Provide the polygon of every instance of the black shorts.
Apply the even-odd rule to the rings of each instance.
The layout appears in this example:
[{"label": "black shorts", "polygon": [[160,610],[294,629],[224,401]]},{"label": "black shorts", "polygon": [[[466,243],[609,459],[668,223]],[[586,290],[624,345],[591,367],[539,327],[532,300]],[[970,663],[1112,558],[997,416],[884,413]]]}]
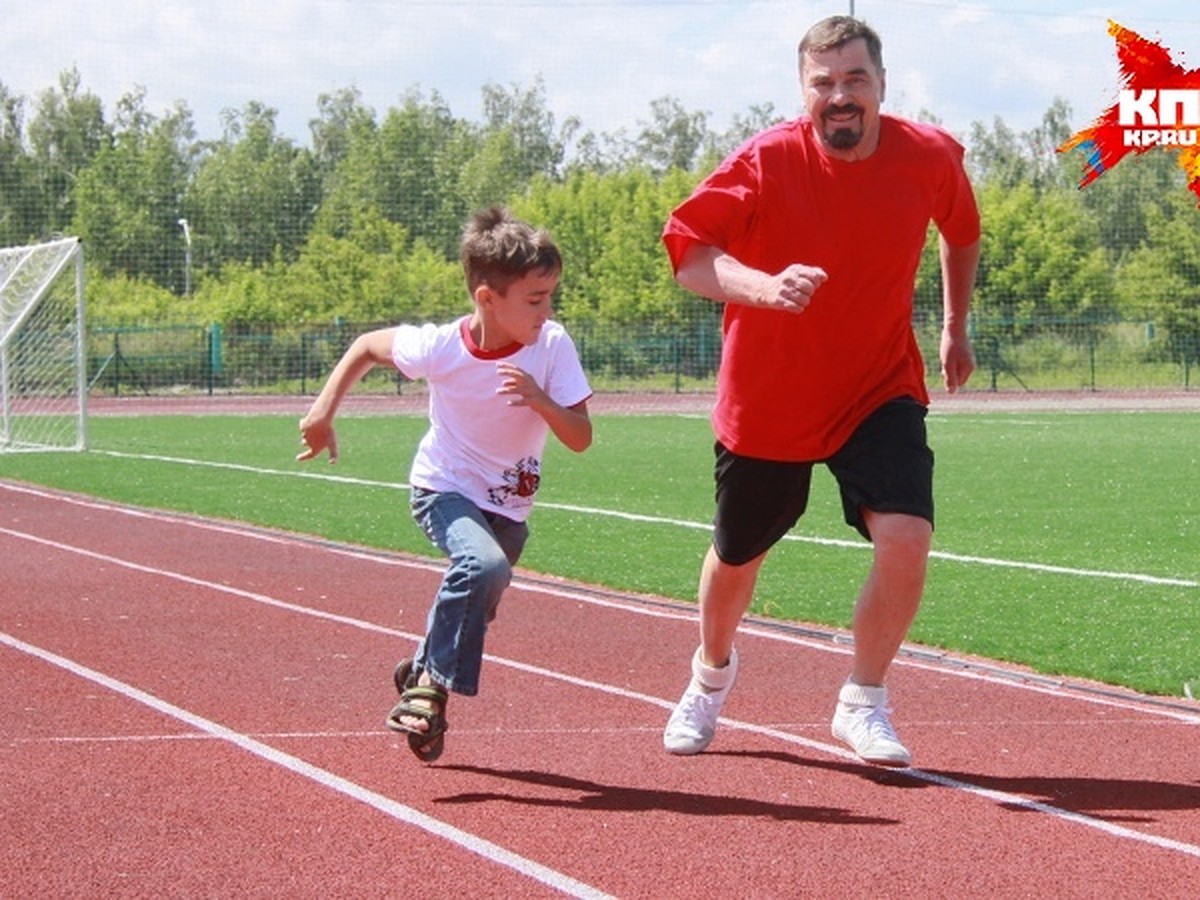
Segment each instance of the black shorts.
[{"label": "black shorts", "polygon": [[720,560],[732,565],[743,565],[770,549],[793,527],[807,508],[814,465],[823,462],[836,478],[840,491],[845,521],[870,541],[862,510],[910,514],[933,522],[933,454],[928,445],[925,423],[926,407],[909,397],[887,402],[863,421],[843,446],[829,459],[810,462],[781,462],[740,456],[716,442],[716,511],[712,543]]}]

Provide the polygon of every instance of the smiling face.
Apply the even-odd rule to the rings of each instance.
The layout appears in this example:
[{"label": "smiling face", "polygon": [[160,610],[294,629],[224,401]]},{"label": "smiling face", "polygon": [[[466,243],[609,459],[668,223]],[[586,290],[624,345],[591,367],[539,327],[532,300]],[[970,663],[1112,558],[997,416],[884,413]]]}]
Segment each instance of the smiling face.
[{"label": "smiling face", "polygon": [[805,106],[831,155],[846,161],[856,161],[870,156],[878,146],[880,126],[880,108],[885,94],[885,74],[872,60],[866,40],[859,37],[831,49],[805,51],[801,57],[800,74]]},{"label": "smiling face", "polygon": [[512,281],[502,294],[484,283],[475,290],[476,311],[470,324],[472,335],[483,350],[497,350],[515,342],[524,345],[535,343],[545,322],[552,317],[552,298],[560,277],[560,270],[533,270]]}]

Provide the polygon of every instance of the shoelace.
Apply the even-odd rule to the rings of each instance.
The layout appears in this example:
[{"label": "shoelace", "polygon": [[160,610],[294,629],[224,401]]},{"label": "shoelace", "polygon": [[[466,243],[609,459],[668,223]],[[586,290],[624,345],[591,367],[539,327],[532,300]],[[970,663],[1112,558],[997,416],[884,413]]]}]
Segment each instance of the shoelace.
[{"label": "shoelace", "polygon": [[892,710],[887,707],[860,707],[852,711],[855,718],[860,720],[863,726],[872,739],[882,738],[891,742],[899,743],[899,739],[891,725],[888,717]]},{"label": "shoelace", "polygon": [[676,724],[682,722],[693,728],[706,723],[710,717],[707,712],[714,704],[714,698],[720,691],[708,692],[701,688],[694,690],[688,689],[686,702],[680,707],[680,715],[676,720]]}]

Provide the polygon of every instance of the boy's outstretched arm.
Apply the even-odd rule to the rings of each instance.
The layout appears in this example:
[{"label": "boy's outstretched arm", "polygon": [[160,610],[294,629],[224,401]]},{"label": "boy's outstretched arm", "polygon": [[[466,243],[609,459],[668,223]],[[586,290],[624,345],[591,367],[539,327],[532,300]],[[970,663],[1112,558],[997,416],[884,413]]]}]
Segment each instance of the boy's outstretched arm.
[{"label": "boy's outstretched arm", "polygon": [[328,449],[331,464],[336,462],[338,455],[337,440],[332,421],[345,394],[376,365],[391,363],[391,349],[395,328],[386,328],[360,335],[350,346],[330,374],[324,386],[307,413],[299,422],[301,441],[307,448],[297,455],[298,462],[313,459],[324,450]]},{"label": "boy's outstretched arm", "polygon": [[569,407],[562,406],[549,397],[525,371],[510,363],[501,361],[496,368],[503,381],[497,393],[510,395],[509,405],[530,407],[546,421],[552,432],[565,446],[576,452],[584,452],[592,443],[592,428],[586,400]]}]

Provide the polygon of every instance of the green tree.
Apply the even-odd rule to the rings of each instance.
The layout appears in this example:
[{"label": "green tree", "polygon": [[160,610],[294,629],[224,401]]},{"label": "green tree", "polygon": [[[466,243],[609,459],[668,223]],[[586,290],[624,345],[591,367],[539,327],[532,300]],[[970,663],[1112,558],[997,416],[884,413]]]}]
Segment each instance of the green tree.
[{"label": "green tree", "polygon": [[967,163],[974,182],[980,186],[996,183],[1009,187],[1024,183],[1040,189],[1065,185],[1065,177],[1055,150],[1070,136],[1070,106],[1059,97],[1044,114],[1040,125],[1028,131],[1017,134],[998,116],[990,129],[978,122],[972,124],[968,144]]},{"label": "green tree", "polygon": [[140,88],[119,100],[111,139],[80,174],[74,192],[74,231],[86,241],[88,260],[104,275],[122,273],[132,278],[144,278],[183,294],[187,280],[185,235],[181,228],[182,204],[192,170],[195,138],[192,114],[182,102],[161,120],[145,110],[145,90]]},{"label": "green tree", "polygon": [[720,135],[712,135],[706,142],[706,150],[699,163],[699,168],[707,172],[752,136],[782,121],[784,117],[777,113],[772,103],[768,102],[760,105],[753,105],[743,114],[735,114],[728,129]]},{"label": "green tree", "polygon": [[293,320],[285,312],[279,287],[286,273],[286,264],[277,256],[263,265],[236,261],[226,263],[217,275],[201,281],[191,301],[186,304],[191,314],[191,322],[218,323],[232,330],[248,331],[271,325],[284,324]]},{"label": "green tree", "polygon": [[58,89],[47,89],[40,96],[28,129],[34,180],[38,197],[35,215],[36,226],[40,236],[66,231],[72,220],[74,211],[74,187],[81,173],[109,141],[109,131],[104,119],[102,103],[98,97],[82,89],[80,76],[76,68],[60,73]]},{"label": "green tree", "polygon": [[558,179],[566,145],[577,124],[571,121],[562,133],[556,129],[554,116],[547,108],[543,83],[539,77],[532,88],[526,89],[514,84],[509,91],[493,83],[485,86],[483,94],[484,119],[474,153],[462,165],[458,185],[459,194],[466,202],[466,212],[497,203],[505,203],[526,191],[535,178]]},{"label": "green tree", "polygon": [[296,263],[288,267],[280,285],[280,314],[288,320],[327,322],[339,319],[356,322],[424,321],[451,317],[469,309],[461,267],[430,248],[422,239],[412,243],[404,227],[386,219],[376,210],[360,212],[347,236],[339,237],[317,232],[310,238]]},{"label": "green tree", "polygon": [[102,274],[88,262],[86,275],[88,312],[89,322],[107,327],[154,327],[194,323],[194,308],[182,302],[175,292],[144,279],[134,279],[122,273]]},{"label": "green tree", "polygon": [[1112,318],[1115,305],[1112,271],[1098,242],[1098,231],[1075,191],[1064,188],[1040,190],[1026,182],[1008,188],[996,181],[985,187],[980,196],[983,230],[980,268],[977,280],[973,341],[980,370],[1015,372],[1015,360],[1022,343],[1038,341],[1045,345],[1040,354],[1088,353],[1101,336],[1102,322]]},{"label": "green tree", "polygon": [[513,200],[515,213],[550,230],[564,255],[564,271],[556,304],[557,312],[570,327],[587,365],[593,371],[635,372],[653,365],[655,372],[688,359],[682,374],[707,376],[715,363],[719,340],[720,306],[683,291],[675,282],[659,237],[668,213],[694,187],[694,176],[677,168],[659,178],[643,167],[631,167],[619,172],[572,170],[562,183],[539,178],[527,196]]},{"label": "green tree", "polygon": [[682,294],[672,279],[660,241],[662,227],[671,209],[684,197],[693,183],[691,176],[677,169],[664,178],[657,178],[644,168],[632,168],[615,174],[573,170],[563,182],[539,178],[526,196],[513,200],[514,213],[550,231],[565,256],[557,306],[564,319],[575,322],[678,324],[678,303]]},{"label": "green tree", "polygon": [[636,142],[637,161],[656,173],[662,174],[674,168],[690,170],[696,165],[699,155],[707,143],[712,143],[707,128],[708,114],[701,111],[687,111],[675,97],[662,97],[651,102],[651,121],[642,123]]},{"label": "green tree", "polygon": [[224,135],[201,158],[184,204],[185,217],[189,219],[196,247],[195,258],[200,267],[212,273],[231,261],[262,267],[279,255],[285,260],[294,260],[306,238],[320,201],[321,185],[312,155],[276,133],[275,110],[252,101],[239,112],[227,110],[224,114]]},{"label": "green tree", "polygon": [[[1149,237],[1150,225],[1148,218],[1152,208],[1171,216],[1171,199],[1186,189],[1183,174],[1170,153],[1156,152],[1126,159],[1081,191],[1083,202],[1098,224],[1100,244],[1108,251],[1112,260],[1119,265],[1127,255],[1143,245]],[[1063,159],[1064,167],[1075,174],[1083,170],[1077,158],[1083,151],[1076,151]]]},{"label": "green tree", "polygon": [[1152,321],[1165,333],[1159,336],[1169,358],[1189,366],[1200,364],[1200,215],[1189,193],[1179,187],[1166,195],[1166,201],[1150,200],[1145,205],[1146,237],[1142,245],[1131,253],[1117,275],[1118,289],[1124,309],[1131,315],[1142,315]]},{"label": "green tree", "polygon": [[370,128],[374,122],[374,112],[361,102],[361,92],[356,88],[346,88],[335,92],[317,96],[318,116],[309,123],[315,164],[322,177],[330,176],[349,154],[354,133],[363,128]]},{"label": "green tree", "polygon": [[556,129],[554,116],[547,107],[543,80],[538,76],[532,88],[524,89],[515,84],[508,90],[494,84],[486,85],[483,90],[484,128],[485,135],[505,134],[514,154],[508,163],[514,179],[513,188],[520,190],[538,176],[554,177],[558,174],[564,155],[565,139]]},{"label": "green tree", "polygon": [[0,81],[0,247],[28,242],[36,236],[38,229],[36,225],[36,187],[34,183],[32,161],[26,151],[23,120],[24,98],[14,95]]},{"label": "green tree", "polygon": [[1067,317],[1096,319],[1110,315],[1116,309],[1111,270],[1098,243],[1098,231],[1094,219],[1088,215],[1077,193],[1063,189],[1040,191],[1027,182],[1010,188],[992,182],[979,194],[983,227],[980,268],[976,294],[979,312],[1007,319],[1037,317],[1061,319]]},{"label": "green tree", "polygon": [[455,118],[436,92],[427,101],[417,89],[408,90],[400,107],[389,109],[380,125],[363,115],[354,116],[345,132],[346,151],[327,180],[325,194],[315,227],[331,235],[343,237],[350,233],[359,214],[374,209],[391,222],[403,225],[411,240],[423,240],[450,258],[456,256],[462,225],[467,213],[467,202],[458,192],[461,169],[479,145],[476,128]]}]

